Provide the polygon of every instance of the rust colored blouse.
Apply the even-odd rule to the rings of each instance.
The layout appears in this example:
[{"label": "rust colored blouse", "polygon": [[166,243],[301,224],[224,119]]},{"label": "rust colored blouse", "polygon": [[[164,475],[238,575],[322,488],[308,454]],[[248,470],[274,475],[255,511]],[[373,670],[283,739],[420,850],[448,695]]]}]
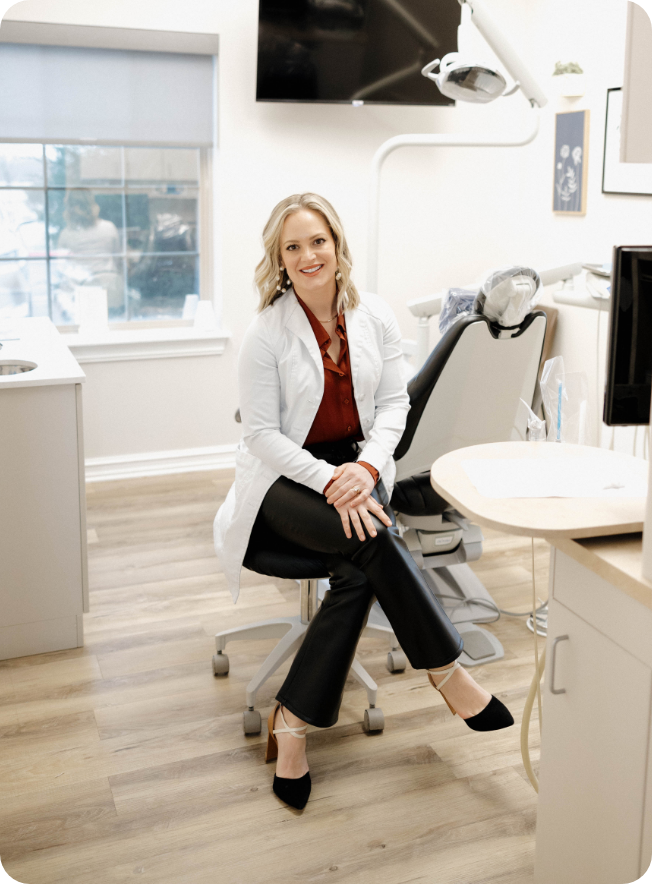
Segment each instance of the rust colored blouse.
[{"label": "rust colored blouse", "polygon": [[[327,351],[331,344],[331,339],[329,333],[303,301],[295,294],[297,300],[306,314],[314,333],[322,355],[324,370],[324,393],[317,413],[304,445],[345,440],[360,441],[364,440],[354,395],[344,313],[340,313],[337,318],[336,333],[340,340],[340,352],[337,365]],[[363,461],[357,462],[368,470],[377,483],[379,476],[378,471],[371,465]],[[329,481],[324,491],[331,485]]]}]

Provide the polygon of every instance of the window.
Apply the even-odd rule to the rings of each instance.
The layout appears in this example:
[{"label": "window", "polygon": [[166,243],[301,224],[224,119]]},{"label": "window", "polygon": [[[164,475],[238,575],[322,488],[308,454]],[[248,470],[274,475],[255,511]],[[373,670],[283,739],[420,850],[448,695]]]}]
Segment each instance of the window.
[{"label": "window", "polygon": [[181,319],[186,294],[199,295],[199,240],[200,148],[103,146],[0,143],[0,318],[48,315],[57,326],[76,324],[76,298],[80,287],[93,286],[106,289],[110,321]]}]

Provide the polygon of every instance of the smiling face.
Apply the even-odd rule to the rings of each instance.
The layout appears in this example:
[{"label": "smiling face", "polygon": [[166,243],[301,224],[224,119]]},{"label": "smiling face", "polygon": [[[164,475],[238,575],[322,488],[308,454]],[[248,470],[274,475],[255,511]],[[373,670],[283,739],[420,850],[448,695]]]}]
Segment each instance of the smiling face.
[{"label": "smiling face", "polygon": [[285,267],[296,293],[301,297],[305,294],[336,296],[335,274],[337,270],[337,262],[335,241],[327,223],[322,215],[310,209],[302,209],[288,216],[283,225],[280,241],[280,255],[281,265]]}]

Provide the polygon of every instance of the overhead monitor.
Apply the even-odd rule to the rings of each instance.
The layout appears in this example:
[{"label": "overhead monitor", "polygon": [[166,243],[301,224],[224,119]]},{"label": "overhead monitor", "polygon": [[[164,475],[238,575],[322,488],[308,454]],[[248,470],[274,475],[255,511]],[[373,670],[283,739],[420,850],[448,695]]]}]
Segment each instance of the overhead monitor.
[{"label": "overhead monitor", "polygon": [[646,425],[650,423],[650,407],[652,392],[652,246],[622,246],[614,248],[611,284],[611,304],[604,417],[605,423],[610,426],[627,425]]},{"label": "overhead monitor", "polygon": [[457,31],[461,18],[461,7],[458,0],[259,0],[259,28],[257,86],[257,101],[283,101],[439,105],[455,104],[419,72],[427,63],[457,50]]}]

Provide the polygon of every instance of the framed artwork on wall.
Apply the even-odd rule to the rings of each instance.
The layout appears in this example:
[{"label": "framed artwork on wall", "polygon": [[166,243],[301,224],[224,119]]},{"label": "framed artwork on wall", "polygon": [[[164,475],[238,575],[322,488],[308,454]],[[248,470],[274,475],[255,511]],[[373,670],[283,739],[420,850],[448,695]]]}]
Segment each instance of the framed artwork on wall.
[{"label": "framed artwork on wall", "polygon": [[623,100],[623,92],[621,88],[614,88],[607,91],[604,152],[602,183],[602,193],[645,195],[652,195],[652,163],[621,163],[620,158],[620,130]]},{"label": "framed artwork on wall", "polygon": [[586,215],[589,126],[589,110],[556,113],[553,206],[553,212],[569,215]]}]

